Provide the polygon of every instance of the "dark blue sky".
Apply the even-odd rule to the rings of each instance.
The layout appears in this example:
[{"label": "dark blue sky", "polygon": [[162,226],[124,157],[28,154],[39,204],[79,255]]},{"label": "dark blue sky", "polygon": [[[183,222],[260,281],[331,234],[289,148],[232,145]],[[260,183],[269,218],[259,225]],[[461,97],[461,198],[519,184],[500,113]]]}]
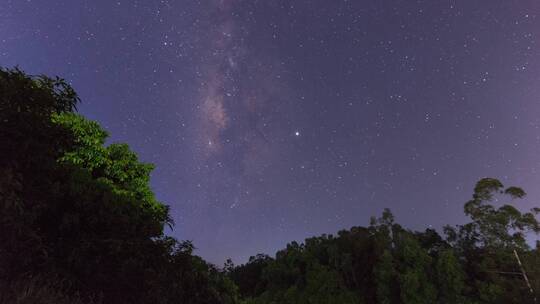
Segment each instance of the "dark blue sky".
[{"label": "dark blue sky", "polygon": [[268,1],[226,0],[190,1],[64,1],[0,0],[0,66],[11,67],[16,65],[33,74],[59,75],[71,82],[82,98],[81,113],[100,122],[111,134],[111,140],[129,143],[143,161],[157,164],[151,181],[158,198],[170,206],[176,225],[173,236],[194,241],[200,255],[220,265],[227,256],[240,263],[257,252],[272,253],[290,241],[367,223],[370,218],[389,206],[403,225],[416,229],[463,222],[462,205],[469,198],[475,181],[484,176],[499,177],[505,184],[523,186],[530,196],[516,204],[528,209],[540,200],[540,2],[535,0],[431,1],[330,0]]}]

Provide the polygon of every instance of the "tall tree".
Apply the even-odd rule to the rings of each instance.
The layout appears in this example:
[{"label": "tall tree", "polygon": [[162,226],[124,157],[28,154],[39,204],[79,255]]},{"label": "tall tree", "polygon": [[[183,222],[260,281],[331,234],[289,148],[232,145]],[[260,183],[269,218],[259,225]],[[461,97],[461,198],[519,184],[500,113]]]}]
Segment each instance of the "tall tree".
[{"label": "tall tree", "polygon": [[[467,275],[469,296],[476,297],[486,303],[505,303],[519,299],[526,301],[531,298],[526,286],[520,277],[515,275],[519,270],[514,251],[521,253],[529,251],[529,247],[526,240],[526,233],[540,233],[540,226],[535,216],[540,211],[537,207],[528,212],[523,213],[513,206],[515,199],[523,198],[526,194],[520,187],[505,187],[499,180],[491,178],[484,178],[477,183],[474,189],[472,199],[465,204],[464,208],[465,214],[469,216],[472,221],[464,225],[459,225],[455,228],[447,226],[445,230],[449,241],[464,259]],[[493,200],[503,201],[508,198],[513,200],[498,207],[492,204]]]}]

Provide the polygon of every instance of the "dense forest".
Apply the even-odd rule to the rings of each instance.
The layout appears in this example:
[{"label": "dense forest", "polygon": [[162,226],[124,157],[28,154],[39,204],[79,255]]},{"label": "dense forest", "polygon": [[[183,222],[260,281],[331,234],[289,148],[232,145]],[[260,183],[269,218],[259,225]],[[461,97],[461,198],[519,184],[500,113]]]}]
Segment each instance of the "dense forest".
[{"label": "dense forest", "polygon": [[391,212],[386,210],[366,227],[355,227],[331,235],[309,238],[302,243],[292,242],[273,257],[261,254],[252,257],[246,264],[235,266],[229,261],[222,267],[211,265],[194,254],[194,245],[187,241],[179,241],[164,234],[164,227],[173,226],[168,207],[156,199],[148,183],[152,165],[140,162],[126,144],[105,144],[108,134],[95,122],[86,119],[75,111],[80,98],[63,79],[29,75],[18,69],[0,69],[0,303],[312,303],[535,303],[540,296],[540,242],[532,248],[526,237],[540,232],[540,225],[536,218],[539,208],[524,212],[515,207],[515,202],[526,195],[519,187],[505,187],[498,179],[482,178],[473,189],[472,197],[463,207],[470,221],[463,225],[445,226],[442,232],[431,229],[420,232],[408,230],[395,222]]}]

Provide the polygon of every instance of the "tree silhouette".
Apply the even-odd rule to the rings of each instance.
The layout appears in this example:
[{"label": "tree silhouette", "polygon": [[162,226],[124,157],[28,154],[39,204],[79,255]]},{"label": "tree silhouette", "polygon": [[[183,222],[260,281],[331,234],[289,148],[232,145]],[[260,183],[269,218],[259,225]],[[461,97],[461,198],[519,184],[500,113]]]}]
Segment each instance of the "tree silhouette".
[{"label": "tree silhouette", "polygon": [[[149,185],[149,175],[153,166],[139,162],[136,155],[124,144],[104,145],[108,134],[95,122],[87,120],[74,112],[79,99],[71,87],[61,79],[52,79],[45,76],[32,77],[17,69],[0,69],[0,76],[0,197],[0,293],[7,298],[14,298],[24,284],[41,284],[51,294],[61,293],[69,297],[78,295],[82,300],[97,299],[105,303],[235,303],[236,292],[233,284],[217,270],[192,254],[193,246],[188,242],[180,243],[163,235],[164,224],[172,225],[167,206],[157,201]],[[48,301],[54,303],[59,297],[51,297]]]}]

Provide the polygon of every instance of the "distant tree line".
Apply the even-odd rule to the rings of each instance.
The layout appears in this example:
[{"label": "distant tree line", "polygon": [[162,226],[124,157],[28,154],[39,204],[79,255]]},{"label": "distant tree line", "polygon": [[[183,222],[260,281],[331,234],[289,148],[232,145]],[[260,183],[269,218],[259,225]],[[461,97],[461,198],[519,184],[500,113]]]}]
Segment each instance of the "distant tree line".
[{"label": "distant tree line", "polygon": [[[248,263],[236,267],[230,263],[226,264],[225,270],[238,287],[242,298],[249,304],[284,303],[340,303],[421,304],[440,303],[444,304],[477,303],[536,303],[535,298],[540,300],[540,242],[531,250],[526,241],[527,232],[538,233],[540,228],[535,216],[540,210],[536,208],[524,214],[508,203],[498,208],[490,204],[495,197],[499,200],[506,198],[515,199],[524,197],[526,192],[516,187],[505,188],[498,179],[485,178],[477,182],[472,199],[465,204],[465,212],[472,221],[464,225],[444,227],[444,238],[433,228],[422,232],[409,231],[395,222],[392,213],[386,209],[380,218],[372,218],[369,227],[356,227],[338,232],[337,236],[325,235],[306,239],[303,244],[291,242],[273,258],[263,254],[251,257]],[[517,263],[519,258],[523,268]]]},{"label": "distant tree line", "polygon": [[[244,303],[378,303],[382,304],[443,303],[535,303],[535,297],[540,300],[540,243],[530,249],[525,236],[540,231],[537,208],[524,213],[512,206],[513,200],[524,197],[526,192],[516,187],[505,188],[498,179],[484,178],[477,183],[471,200],[465,204],[465,214],[471,219],[468,224],[444,228],[443,235],[431,229],[421,232],[410,231],[397,224],[389,210],[385,210],[380,218],[373,218],[369,226],[340,231],[337,236],[325,235],[306,239],[304,243],[292,242],[273,257],[261,254],[254,256],[246,264],[235,266],[229,260],[221,270],[193,254],[194,245],[187,241],[178,241],[164,234],[164,226],[173,226],[168,207],[156,199],[149,185],[150,164],[141,163],[126,144],[105,144],[108,135],[98,124],[75,113],[80,98],[63,79],[28,75],[20,69],[0,69],[0,303],[18,304],[45,303]],[[495,200],[511,199],[505,204],[492,205]]]}]

